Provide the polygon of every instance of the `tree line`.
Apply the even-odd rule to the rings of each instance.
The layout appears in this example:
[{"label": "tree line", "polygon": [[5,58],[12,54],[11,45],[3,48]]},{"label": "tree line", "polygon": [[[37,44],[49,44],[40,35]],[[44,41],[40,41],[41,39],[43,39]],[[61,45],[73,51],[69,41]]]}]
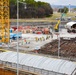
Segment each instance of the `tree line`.
[{"label": "tree line", "polygon": [[[28,0],[22,1],[24,0],[18,0],[20,1],[19,4],[19,18],[41,18],[48,17],[52,16],[53,12],[53,10],[50,4],[48,3],[39,1],[37,2],[34,0]],[[17,4],[16,0],[10,0],[10,18],[17,18]],[[20,3],[23,2],[25,3]]]}]

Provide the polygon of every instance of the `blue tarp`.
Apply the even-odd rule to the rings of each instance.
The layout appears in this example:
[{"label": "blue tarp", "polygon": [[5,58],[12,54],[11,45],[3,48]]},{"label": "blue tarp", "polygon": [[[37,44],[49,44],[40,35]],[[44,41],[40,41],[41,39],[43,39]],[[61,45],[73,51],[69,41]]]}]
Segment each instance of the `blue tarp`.
[{"label": "blue tarp", "polygon": [[[17,38],[17,33],[10,33],[10,39]],[[20,38],[22,34],[23,33],[18,33],[18,38]]]},{"label": "blue tarp", "polygon": [[10,38],[12,39],[13,38],[15,34],[14,33],[10,33]]}]

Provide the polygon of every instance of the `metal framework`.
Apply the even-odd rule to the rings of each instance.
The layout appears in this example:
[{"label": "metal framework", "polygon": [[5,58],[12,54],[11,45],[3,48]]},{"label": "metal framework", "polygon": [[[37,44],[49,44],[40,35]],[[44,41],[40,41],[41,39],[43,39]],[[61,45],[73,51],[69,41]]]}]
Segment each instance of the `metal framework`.
[{"label": "metal framework", "polygon": [[9,0],[0,0],[0,43],[5,42],[3,43],[8,43],[9,41],[9,27],[10,29],[9,20]]}]

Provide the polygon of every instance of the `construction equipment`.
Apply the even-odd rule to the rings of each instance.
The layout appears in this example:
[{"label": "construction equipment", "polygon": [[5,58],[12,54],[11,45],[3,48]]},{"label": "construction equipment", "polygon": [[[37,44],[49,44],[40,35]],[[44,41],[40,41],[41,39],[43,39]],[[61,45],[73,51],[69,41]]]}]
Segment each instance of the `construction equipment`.
[{"label": "construction equipment", "polygon": [[8,43],[9,41],[9,33],[10,35],[9,30],[10,27],[9,22],[9,0],[0,0],[0,43]]}]

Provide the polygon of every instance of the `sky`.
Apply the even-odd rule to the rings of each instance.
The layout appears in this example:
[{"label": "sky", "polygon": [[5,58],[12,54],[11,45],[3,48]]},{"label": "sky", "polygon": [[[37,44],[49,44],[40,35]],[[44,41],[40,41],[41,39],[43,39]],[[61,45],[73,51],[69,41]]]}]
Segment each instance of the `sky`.
[{"label": "sky", "polygon": [[34,0],[37,1],[41,1],[50,3],[52,5],[70,5],[68,4],[72,5],[76,5],[76,0]]}]

